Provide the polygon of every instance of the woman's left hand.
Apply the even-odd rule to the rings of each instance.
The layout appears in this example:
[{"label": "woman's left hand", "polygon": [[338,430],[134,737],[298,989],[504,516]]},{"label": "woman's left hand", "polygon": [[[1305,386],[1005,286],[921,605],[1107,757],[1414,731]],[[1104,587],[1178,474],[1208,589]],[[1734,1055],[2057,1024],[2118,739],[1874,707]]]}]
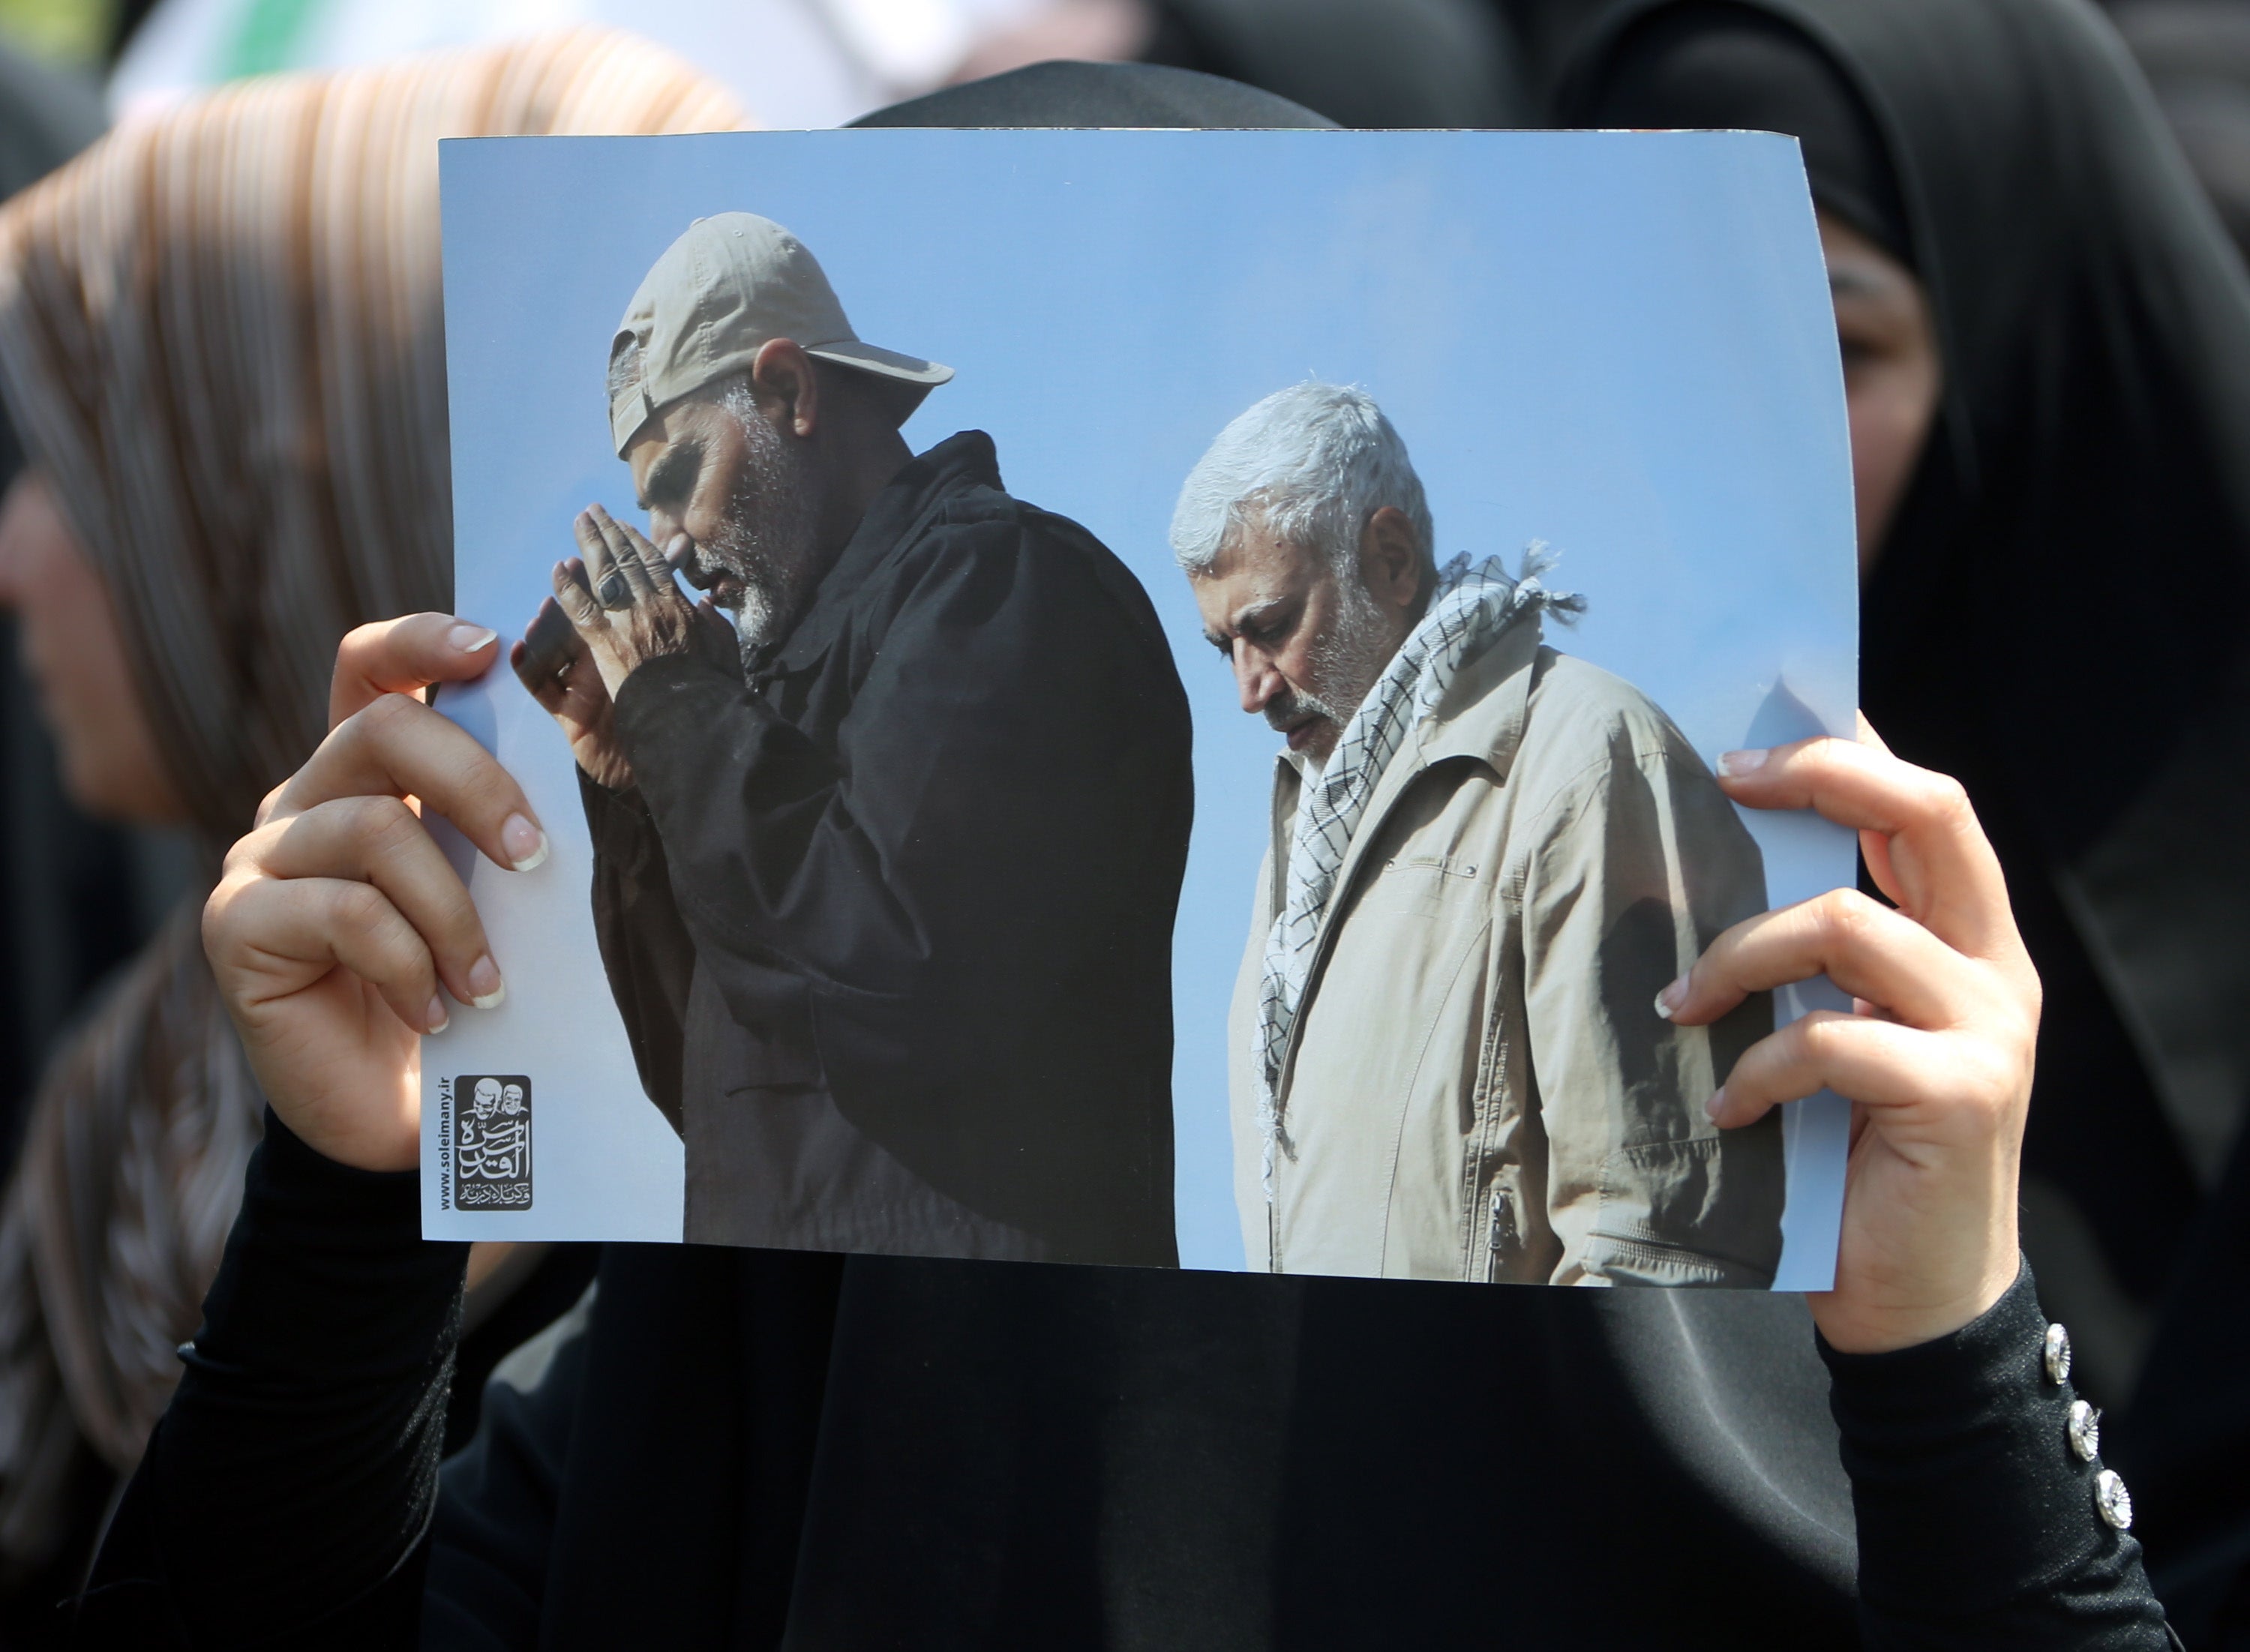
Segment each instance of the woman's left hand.
[{"label": "woman's left hand", "polygon": [[1664,998],[1671,1019],[1687,1025],[1714,1022],[1750,995],[1824,974],[1856,999],[1853,1012],[1815,1011],[1763,1038],[1742,1055],[1714,1101],[1713,1118],[1724,1129],[1749,1125],[1776,1105],[1830,1089],[1853,1102],[1851,1143],[1834,1289],[1809,1296],[1821,1332],[1840,1352],[1881,1352],[1929,1340],[1959,1329],[1990,1308],[2017,1277],[2017,1169],[2032,1078],[2040,996],[2038,979],[2014,925],[2001,868],[1958,782],[1893,758],[1862,720],[1860,744],[1828,737],[1721,759],[1721,786],[1746,808],[1814,810],[1858,831],[1871,874],[1896,910],[1847,888],[1743,921],[1723,933]]}]

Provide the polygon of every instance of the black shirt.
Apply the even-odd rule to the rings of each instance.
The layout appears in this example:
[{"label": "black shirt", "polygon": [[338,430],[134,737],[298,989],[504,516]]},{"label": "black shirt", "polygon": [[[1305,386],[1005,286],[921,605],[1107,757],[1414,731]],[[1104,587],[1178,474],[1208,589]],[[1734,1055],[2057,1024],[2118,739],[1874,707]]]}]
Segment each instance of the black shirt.
[{"label": "black shirt", "polygon": [[79,1623],[90,1646],[941,1648],[1791,1647],[2161,1649],[2171,1644],[2132,1541],[2095,1515],[2093,1475],[2065,1442],[2069,1389],[2040,1374],[2041,1317],[2027,1277],[1982,1319],[1950,1338],[1890,1356],[1829,1356],[1834,1422],[1802,1299],[1764,1293],[1498,1288],[612,1245],[581,1325],[528,1347],[490,1388],[477,1443],[438,1471],[438,1435],[466,1247],[420,1242],[415,1178],[341,1169],[272,1121],[181,1387],[113,1527]]},{"label": "black shirt", "polygon": [[1186,699],[1153,607],[1128,569],[1082,527],[1006,495],[989,437],[957,434],[908,464],[875,500],[795,624],[742,671],[697,651],[645,662],[622,685],[616,715],[638,788],[621,795],[584,785],[596,856],[594,912],[606,964],[648,1091],[685,1137],[688,1239],[833,1249],[1163,1264],[1172,1263],[1170,938],[1192,814]]}]

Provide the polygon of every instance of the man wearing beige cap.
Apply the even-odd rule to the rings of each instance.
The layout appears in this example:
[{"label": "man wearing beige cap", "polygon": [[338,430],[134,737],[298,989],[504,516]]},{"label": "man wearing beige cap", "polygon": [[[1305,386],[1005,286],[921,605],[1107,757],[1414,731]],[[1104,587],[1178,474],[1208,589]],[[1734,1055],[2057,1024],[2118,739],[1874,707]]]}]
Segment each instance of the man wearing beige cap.
[{"label": "man wearing beige cap", "polygon": [[[1009,498],[988,436],[964,431],[914,457],[898,426],[952,369],[860,341],[812,253],[768,219],[732,212],[693,224],[648,272],[610,344],[610,428],[651,524],[647,537],[595,506],[576,520],[579,556],[556,566],[555,594],[515,651],[517,671],[573,742],[595,847],[594,907],[605,965],[647,1091],[685,1139],[688,1240],[816,1249],[1165,1264],[1172,1263],[1169,949],[1190,819],[1189,713],[1148,598],[1124,567],[1081,527]],[[673,582],[675,570],[707,595],[694,606]]]}]

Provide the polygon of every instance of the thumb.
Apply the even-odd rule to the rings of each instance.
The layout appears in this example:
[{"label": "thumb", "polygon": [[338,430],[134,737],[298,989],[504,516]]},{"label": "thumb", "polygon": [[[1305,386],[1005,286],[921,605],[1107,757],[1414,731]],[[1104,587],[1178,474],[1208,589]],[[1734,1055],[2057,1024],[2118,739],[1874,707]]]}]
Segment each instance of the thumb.
[{"label": "thumb", "polygon": [[542,667],[534,650],[522,640],[512,644],[509,655],[510,663],[522,685],[536,702],[551,715],[561,715],[566,692],[563,678],[556,669]]},{"label": "thumb", "polygon": [[338,646],[332,681],[328,720],[332,729],[386,693],[416,693],[432,683],[471,680],[482,675],[498,658],[495,631],[451,615],[431,612],[362,625],[347,634]]}]

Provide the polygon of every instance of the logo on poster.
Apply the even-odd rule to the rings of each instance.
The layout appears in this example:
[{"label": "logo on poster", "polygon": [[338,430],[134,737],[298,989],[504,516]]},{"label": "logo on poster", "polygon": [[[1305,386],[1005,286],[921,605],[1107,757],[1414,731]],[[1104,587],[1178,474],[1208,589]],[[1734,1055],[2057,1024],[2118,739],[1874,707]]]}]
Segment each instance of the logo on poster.
[{"label": "logo on poster", "polygon": [[528,1209],[533,1205],[531,1082],[527,1076],[464,1076],[452,1080],[454,1106],[451,1133],[454,1204],[460,1209]]}]

